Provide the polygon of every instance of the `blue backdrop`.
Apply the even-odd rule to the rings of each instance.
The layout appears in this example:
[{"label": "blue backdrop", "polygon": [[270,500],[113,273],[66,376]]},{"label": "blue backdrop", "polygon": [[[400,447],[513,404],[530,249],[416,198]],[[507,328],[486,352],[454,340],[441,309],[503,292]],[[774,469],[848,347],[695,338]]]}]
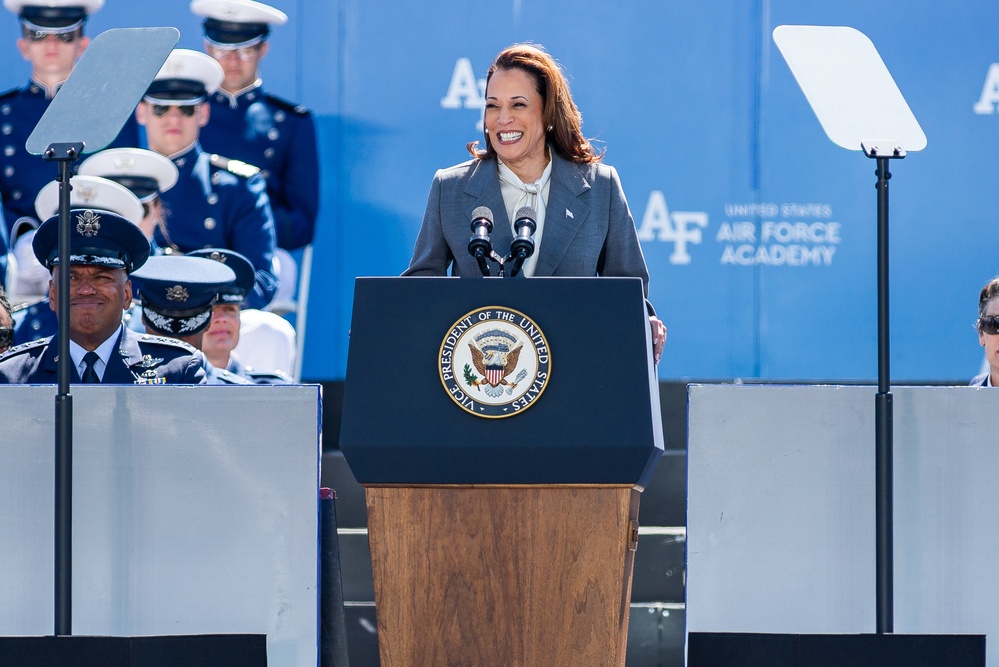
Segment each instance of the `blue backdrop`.
[{"label": "blue backdrop", "polygon": [[[770,36],[780,24],[848,25],[870,36],[928,137],[927,149],[891,163],[891,275],[892,377],[901,380],[969,379],[983,362],[973,326],[979,288],[999,272],[999,254],[988,239],[997,222],[996,205],[999,80],[999,5],[981,0],[956,5],[925,1],[891,4],[850,1],[817,4],[789,0],[640,1],[618,6],[598,0],[476,3],[442,0],[431,5],[373,0],[272,0],[291,20],[273,31],[262,73],[268,90],[309,106],[316,115],[322,164],[322,198],[308,315],[303,376],[316,381],[344,378],[354,277],[398,274],[407,266],[435,169],[466,160],[465,143],[481,137],[481,88],[491,57],[510,43],[529,40],[542,44],[563,63],[584,119],[584,131],[607,147],[606,161],[619,169],[652,275],[651,298],[670,330],[660,373],[662,379],[862,380],[876,378],[876,202],[874,161],[829,142]],[[110,0],[88,25],[91,36],[113,27],[172,25],[181,29],[181,47],[201,49],[201,27],[184,2],[142,3]],[[10,44],[0,55],[0,85],[22,86],[29,72],[12,43],[19,33],[15,17],[5,11],[0,27]],[[394,321],[386,312],[386,326],[418,326]]]}]

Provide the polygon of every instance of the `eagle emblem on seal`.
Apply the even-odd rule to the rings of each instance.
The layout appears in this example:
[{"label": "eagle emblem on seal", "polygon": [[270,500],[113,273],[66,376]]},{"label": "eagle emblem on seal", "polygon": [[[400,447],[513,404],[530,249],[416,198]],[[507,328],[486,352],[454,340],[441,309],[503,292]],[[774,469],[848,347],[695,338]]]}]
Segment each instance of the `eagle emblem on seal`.
[{"label": "eagle emblem on seal", "polygon": [[473,363],[476,369],[483,377],[472,380],[470,384],[483,391],[489,396],[495,398],[501,396],[506,386],[515,387],[520,378],[510,383],[506,378],[516,370],[522,347],[515,336],[505,331],[496,329],[485,332],[475,337],[474,341],[468,343]]}]

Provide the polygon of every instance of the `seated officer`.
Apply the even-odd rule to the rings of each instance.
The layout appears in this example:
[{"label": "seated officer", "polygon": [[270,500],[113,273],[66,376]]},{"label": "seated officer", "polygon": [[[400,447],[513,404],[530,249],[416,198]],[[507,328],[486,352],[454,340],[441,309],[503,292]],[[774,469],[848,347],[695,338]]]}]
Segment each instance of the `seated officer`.
[{"label": "seated officer", "polygon": [[[257,384],[283,384],[291,382],[291,378],[280,370],[262,371],[243,364],[233,350],[240,341],[241,311],[246,296],[253,287],[253,266],[248,260],[237,253],[223,249],[205,249],[191,253],[188,257],[202,257],[220,262],[235,272],[235,280],[219,289],[219,300],[214,306],[210,324],[205,334],[200,348],[212,365],[248,379]],[[261,315],[281,319],[272,313],[261,313]]]},{"label": "seated officer", "polygon": [[[142,304],[142,321],[147,332],[174,338],[199,349],[212,318],[213,308],[220,290],[234,281],[236,277],[232,269],[210,259],[177,255],[154,256],[133,275],[138,299]],[[207,384],[253,384],[250,380],[238,376],[222,367],[217,368],[208,364]]]},{"label": "seated officer", "polygon": [[[33,240],[35,255],[52,273],[49,295],[53,310],[58,311],[59,298],[69,299],[69,337],[71,382],[126,384],[204,383],[206,361],[200,351],[175,340],[138,334],[125,328],[122,323],[123,310],[131,303],[132,291],[129,274],[148,260],[150,245],[135,224],[121,216],[103,209],[71,209],[70,267],[59,266],[58,217],[49,218],[39,228]],[[0,383],[47,384],[57,382],[59,341],[57,335],[13,348],[0,357]],[[59,294],[58,277],[62,270],[70,271],[70,293],[65,295]]]},{"label": "seated officer", "polygon": [[[89,176],[73,176],[71,180],[70,205],[74,208],[97,208],[117,214],[138,225],[142,219],[143,205],[127,188],[106,179]],[[14,337],[14,344],[18,345],[55,334],[58,326],[55,312],[50,307],[48,298],[35,298],[31,303],[17,314]],[[39,219],[44,220],[58,214],[59,183],[51,180],[38,194],[35,200],[35,209]],[[47,276],[48,270],[31,254],[30,259],[26,257],[19,263],[22,273],[40,273]],[[18,244],[33,243],[34,229],[22,235]],[[32,282],[41,284],[41,280],[33,278]]]},{"label": "seated officer", "polygon": [[319,205],[319,165],[314,122],[310,110],[264,91],[259,70],[260,62],[268,52],[270,27],[286,24],[288,16],[278,9],[254,0],[191,0],[190,9],[196,15],[204,17],[205,50],[222,65],[225,75],[219,90],[209,96],[210,122],[202,129],[201,140],[206,150],[217,151],[260,168],[265,178],[275,221],[278,247],[294,251],[312,242]]},{"label": "seated officer", "polygon": [[276,240],[273,218],[264,180],[257,169],[247,164],[204,152],[199,142],[200,130],[208,122],[209,112],[205,97],[217,88],[223,77],[222,69],[215,60],[203,53],[177,48],[169,56],[136,109],[136,119],[145,127],[149,149],[171,159],[180,172],[176,186],[161,195],[166,208],[169,238],[158,229],[154,234],[156,245],[184,253],[207,247],[222,247],[241,253],[254,264],[256,285],[247,300],[249,307],[260,308],[271,302],[277,286],[273,263]]},{"label": "seated officer", "polygon": [[[113,181],[125,187],[137,197],[143,208],[143,217],[139,227],[152,242],[155,231],[159,230],[169,241],[169,233],[166,227],[161,195],[172,188],[177,182],[179,175],[178,169],[171,160],[153,151],[139,148],[114,148],[97,152],[80,163],[77,171],[78,175],[87,175],[101,177]],[[154,245],[153,254],[160,254]]]}]

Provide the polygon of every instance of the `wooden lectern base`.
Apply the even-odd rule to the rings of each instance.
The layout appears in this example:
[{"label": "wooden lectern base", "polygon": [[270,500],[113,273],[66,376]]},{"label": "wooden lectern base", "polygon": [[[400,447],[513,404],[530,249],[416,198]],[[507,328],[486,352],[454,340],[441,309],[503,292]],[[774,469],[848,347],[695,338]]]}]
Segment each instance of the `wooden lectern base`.
[{"label": "wooden lectern base", "polygon": [[535,667],[624,665],[640,491],[630,486],[449,486],[395,487],[366,486],[366,495],[381,667],[458,666],[494,665]]}]

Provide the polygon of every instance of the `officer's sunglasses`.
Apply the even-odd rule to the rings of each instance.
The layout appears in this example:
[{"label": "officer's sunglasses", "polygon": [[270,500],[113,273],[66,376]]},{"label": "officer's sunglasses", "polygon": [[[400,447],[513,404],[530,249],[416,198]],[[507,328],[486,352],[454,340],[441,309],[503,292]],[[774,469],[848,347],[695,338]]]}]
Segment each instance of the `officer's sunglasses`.
[{"label": "officer's sunglasses", "polygon": [[161,117],[167,114],[171,108],[177,108],[184,117],[191,117],[195,115],[197,105],[175,105],[151,104],[151,110],[154,116]]},{"label": "officer's sunglasses", "polygon": [[78,30],[67,32],[49,32],[42,30],[25,30],[24,34],[26,39],[32,42],[42,42],[50,35],[54,35],[60,42],[67,44],[73,43],[81,34]]},{"label": "officer's sunglasses", "polygon": [[214,58],[220,61],[228,57],[233,55],[240,61],[245,62],[250,60],[259,50],[259,44],[243,47],[236,47],[224,48],[211,45],[206,45],[206,51]]},{"label": "officer's sunglasses", "polygon": [[0,352],[4,351],[5,349],[10,347],[13,341],[13,328],[0,328]]},{"label": "officer's sunglasses", "polygon": [[986,334],[995,335],[999,334],[999,315],[992,315],[990,316],[982,316],[979,320],[979,329]]}]

